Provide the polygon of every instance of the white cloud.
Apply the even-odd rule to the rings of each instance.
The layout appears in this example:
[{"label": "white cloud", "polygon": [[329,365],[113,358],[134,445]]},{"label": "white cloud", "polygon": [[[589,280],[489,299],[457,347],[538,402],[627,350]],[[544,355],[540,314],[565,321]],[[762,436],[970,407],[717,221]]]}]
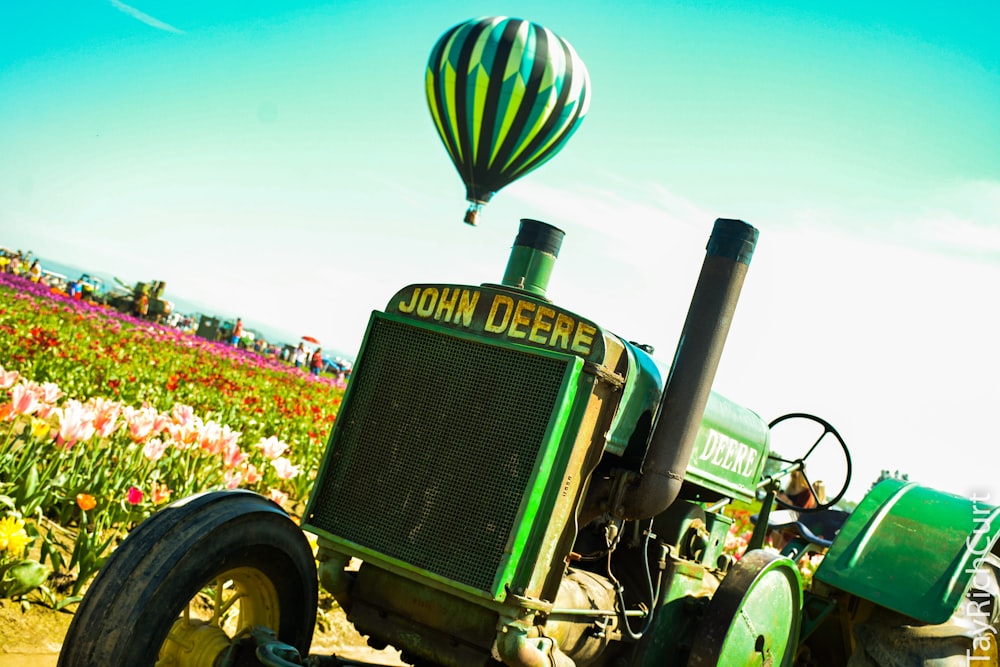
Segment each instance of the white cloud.
[{"label": "white cloud", "polygon": [[863,208],[847,202],[835,209],[792,210],[786,218],[800,228],[826,229],[836,234],[900,248],[911,248],[942,256],[953,256],[961,259],[1000,263],[1000,182],[981,180],[960,183],[894,201],[891,207]]},{"label": "white cloud", "polygon": [[137,9],[118,0],[109,0],[110,4],[116,8],[143,23],[157,29],[184,35],[184,31],[144,13]]},{"label": "white cloud", "polygon": [[915,240],[941,252],[970,258],[983,259],[995,262],[1000,261],[1000,182],[982,181],[973,181],[942,190],[932,195],[926,207],[926,211],[915,220],[914,236]]}]

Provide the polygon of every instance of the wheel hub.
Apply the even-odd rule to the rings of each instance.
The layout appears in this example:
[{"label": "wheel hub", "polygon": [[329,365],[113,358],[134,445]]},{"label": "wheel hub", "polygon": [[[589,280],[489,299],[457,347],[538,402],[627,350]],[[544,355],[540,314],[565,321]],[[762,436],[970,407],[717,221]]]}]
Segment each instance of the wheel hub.
[{"label": "wheel hub", "polygon": [[707,607],[690,654],[688,667],[732,667],[748,665],[761,665],[765,667],[789,667],[793,663],[798,636],[802,599],[801,581],[795,564],[790,560],[772,552],[757,550],[748,552],[728,573]]},{"label": "wheel hub", "polygon": [[177,619],[172,626],[166,641],[162,647],[157,663],[157,667],[190,667],[211,666],[221,654],[229,648],[231,640],[220,627],[211,625],[207,622],[182,617]]},{"label": "wheel hub", "polygon": [[278,594],[270,580],[255,568],[236,568],[221,574],[209,585],[202,589],[201,594],[191,601],[180,617],[175,620],[166,639],[160,649],[156,667],[214,667],[220,658],[240,638],[249,634],[253,628],[270,628],[277,631],[280,619]]}]

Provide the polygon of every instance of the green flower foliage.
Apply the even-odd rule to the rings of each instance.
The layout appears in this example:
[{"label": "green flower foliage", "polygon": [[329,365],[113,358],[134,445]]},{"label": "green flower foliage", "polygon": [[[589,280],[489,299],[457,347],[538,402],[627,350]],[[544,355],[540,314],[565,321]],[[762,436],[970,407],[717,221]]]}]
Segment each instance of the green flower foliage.
[{"label": "green flower foliage", "polygon": [[[24,521],[39,556],[39,568],[21,564],[17,577],[27,583],[49,569],[76,576],[70,594],[75,596],[128,531],[167,501],[206,490],[243,487],[267,495],[294,513],[301,510],[343,395],[344,384],[327,377],[314,377],[278,360],[208,341],[98,306],[52,294],[24,280],[0,274],[0,495],[9,498],[9,509]],[[24,586],[11,584],[3,589],[20,593]]]}]

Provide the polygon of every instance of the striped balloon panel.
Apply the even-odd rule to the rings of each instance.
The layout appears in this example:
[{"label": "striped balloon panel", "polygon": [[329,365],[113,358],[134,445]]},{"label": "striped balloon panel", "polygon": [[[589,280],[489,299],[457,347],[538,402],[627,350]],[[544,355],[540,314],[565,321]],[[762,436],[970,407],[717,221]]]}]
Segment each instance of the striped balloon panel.
[{"label": "striped balloon panel", "polygon": [[426,73],[426,93],[431,114],[444,145],[467,187],[467,199],[484,203],[499,189],[550,159],[577,129],[589,107],[589,78],[585,67],[570,44],[545,28],[525,20],[495,17],[461,23],[444,34],[432,50]]}]

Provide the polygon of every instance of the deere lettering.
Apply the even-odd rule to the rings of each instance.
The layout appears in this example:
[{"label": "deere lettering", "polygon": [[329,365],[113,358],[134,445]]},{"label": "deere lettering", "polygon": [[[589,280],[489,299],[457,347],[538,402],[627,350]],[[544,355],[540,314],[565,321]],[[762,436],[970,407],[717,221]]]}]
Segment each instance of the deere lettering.
[{"label": "deere lettering", "polygon": [[699,460],[749,478],[754,472],[758,452],[742,442],[713,429],[709,429],[704,446],[699,457]]},{"label": "deere lettering", "polygon": [[527,339],[538,344],[586,355],[590,352],[596,328],[552,308],[527,300],[517,299],[501,294],[495,294],[483,331],[495,334],[501,334],[513,339]]},{"label": "deere lettering", "polygon": [[591,354],[598,330],[594,325],[555,308],[533,300],[496,292],[459,287],[431,286],[420,286],[401,292],[393,305],[399,313],[509,339],[586,356]]}]

